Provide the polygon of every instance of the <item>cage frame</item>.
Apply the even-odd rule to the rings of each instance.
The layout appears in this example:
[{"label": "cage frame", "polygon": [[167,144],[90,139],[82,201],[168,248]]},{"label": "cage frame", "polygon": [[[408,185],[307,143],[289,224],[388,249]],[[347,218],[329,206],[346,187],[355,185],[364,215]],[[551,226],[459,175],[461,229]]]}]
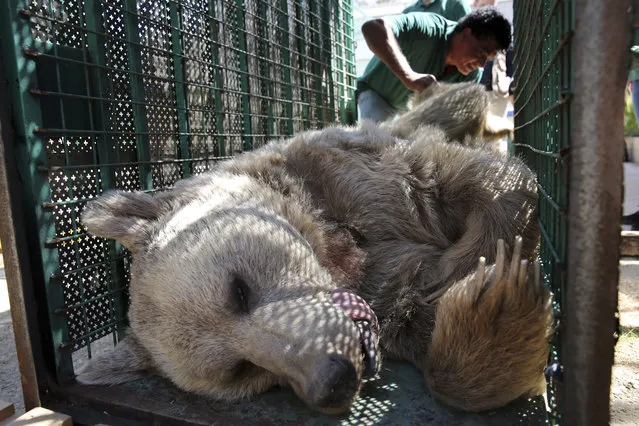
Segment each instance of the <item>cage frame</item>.
[{"label": "cage frame", "polygon": [[[628,57],[629,33],[621,31],[610,33],[605,28],[621,28],[629,20],[625,7],[632,0],[621,0],[616,7],[607,7],[604,3],[585,0],[573,0],[575,5],[574,64],[574,84],[570,162],[570,216],[576,218],[569,223],[568,258],[566,298],[574,303],[566,303],[564,338],[565,358],[564,387],[566,391],[561,422],[568,424],[607,424],[609,416],[608,398],[616,328],[618,266],[620,237],[618,219],[621,214],[623,172],[623,148],[621,144],[611,146],[608,141],[623,140],[623,127],[618,124],[624,108],[619,94],[625,84]],[[12,316],[26,410],[44,404],[54,408],[66,405],[53,395],[60,391],[51,372],[55,370],[55,355],[43,348],[52,347],[49,318],[39,306],[47,303],[42,296],[45,280],[45,268],[40,260],[40,237],[27,232],[37,220],[30,200],[25,200],[20,182],[29,182],[15,160],[25,148],[21,141],[29,135],[19,135],[11,125],[12,111],[4,107],[0,111],[0,214],[5,218],[0,225]],[[4,62],[5,52],[0,52],[0,81],[21,81],[22,75],[7,75]],[[95,407],[83,406],[75,409],[87,418],[93,418]],[[12,38],[13,27],[5,26],[0,31],[5,39]],[[9,99],[12,95],[8,87],[2,83],[0,98]],[[592,105],[597,105],[600,119],[595,121],[589,113]],[[13,53],[18,57],[20,45],[16,42],[2,45],[17,50]],[[9,1],[0,10],[9,13]],[[19,114],[24,113],[19,105],[13,104]],[[594,240],[603,243],[598,245],[586,244]],[[582,310],[580,306],[590,306],[592,310]],[[604,66],[611,62],[615,65],[611,69]],[[610,200],[604,204],[598,203],[602,199]]]}]

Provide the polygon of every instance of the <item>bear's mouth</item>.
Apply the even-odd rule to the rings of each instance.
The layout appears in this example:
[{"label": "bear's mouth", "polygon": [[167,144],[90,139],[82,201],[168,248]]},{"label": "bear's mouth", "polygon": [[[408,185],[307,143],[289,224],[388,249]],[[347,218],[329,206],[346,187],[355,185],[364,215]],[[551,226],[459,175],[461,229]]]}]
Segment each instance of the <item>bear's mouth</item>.
[{"label": "bear's mouth", "polygon": [[379,339],[380,329],[378,319],[373,311],[364,299],[359,296],[344,289],[336,289],[331,292],[332,302],[346,313],[346,315],[352,319],[358,328],[363,355],[365,369],[364,376],[373,376],[377,374],[381,366],[379,352]]}]

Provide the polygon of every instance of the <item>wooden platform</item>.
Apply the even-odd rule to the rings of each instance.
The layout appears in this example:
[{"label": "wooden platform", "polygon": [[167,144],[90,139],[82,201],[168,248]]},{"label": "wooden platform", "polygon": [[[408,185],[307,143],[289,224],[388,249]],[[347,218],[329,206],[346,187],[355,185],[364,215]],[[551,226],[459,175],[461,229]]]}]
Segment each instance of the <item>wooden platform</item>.
[{"label": "wooden platform", "polygon": [[34,408],[27,412],[20,415],[15,414],[14,405],[8,402],[0,400],[0,426],[73,426],[73,422],[70,416],[41,407]]},{"label": "wooden platform", "polygon": [[621,231],[621,244],[620,248],[621,252],[621,256],[639,256],[639,231]]}]

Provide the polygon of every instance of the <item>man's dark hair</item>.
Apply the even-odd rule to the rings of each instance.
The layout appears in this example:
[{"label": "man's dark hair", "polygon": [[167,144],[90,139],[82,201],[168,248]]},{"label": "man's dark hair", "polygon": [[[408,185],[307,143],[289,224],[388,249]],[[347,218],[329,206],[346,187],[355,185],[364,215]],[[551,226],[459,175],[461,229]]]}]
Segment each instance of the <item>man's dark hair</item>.
[{"label": "man's dark hair", "polygon": [[509,22],[495,7],[489,6],[485,6],[476,9],[460,19],[454,31],[456,33],[463,31],[466,28],[470,28],[473,35],[480,40],[491,38],[496,41],[498,50],[507,50],[511,43],[511,26]]}]

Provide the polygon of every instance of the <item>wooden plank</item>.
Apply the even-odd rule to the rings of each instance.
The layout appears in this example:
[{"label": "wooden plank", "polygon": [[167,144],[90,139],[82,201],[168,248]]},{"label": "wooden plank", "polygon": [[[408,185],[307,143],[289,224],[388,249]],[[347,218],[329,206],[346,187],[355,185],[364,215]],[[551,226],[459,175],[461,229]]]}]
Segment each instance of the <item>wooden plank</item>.
[{"label": "wooden plank", "polygon": [[621,234],[621,248],[620,248],[622,256],[639,256],[639,231],[622,231]]},{"label": "wooden plank", "polygon": [[5,420],[0,422],[0,426],[22,425],[37,426],[74,426],[70,416],[52,411],[42,407],[37,407],[20,416]]},{"label": "wooden plank", "polygon": [[0,421],[2,421],[8,418],[14,414],[15,413],[14,406],[12,403],[6,401],[0,400]]}]

